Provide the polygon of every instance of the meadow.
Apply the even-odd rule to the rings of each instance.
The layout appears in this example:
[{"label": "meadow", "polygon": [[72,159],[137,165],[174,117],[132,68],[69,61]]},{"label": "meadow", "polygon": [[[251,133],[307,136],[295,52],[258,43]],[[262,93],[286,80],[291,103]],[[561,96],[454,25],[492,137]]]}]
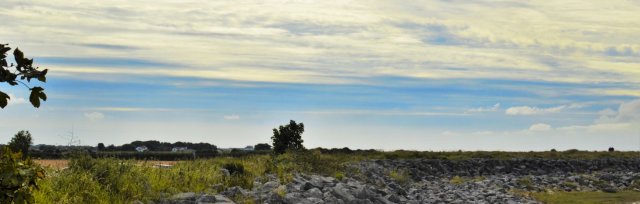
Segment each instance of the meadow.
[{"label": "meadow", "polygon": [[[246,189],[251,189],[256,181],[263,179],[268,174],[277,176],[283,183],[291,181],[296,173],[317,174],[339,178],[360,173],[346,167],[346,163],[372,159],[400,159],[423,158],[451,160],[461,160],[475,158],[509,159],[514,158],[586,159],[609,158],[638,158],[639,152],[590,152],[573,150],[560,152],[430,152],[405,151],[383,152],[374,151],[343,153],[323,153],[319,149],[278,155],[266,154],[232,157],[223,155],[213,158],[166,162],[171,168],[163,168],[158,166],[159,161],[105,158],[93,158],[86,154],[75,155],[68,160],[36,160],[46,168],[46,177],[38,183],[40,188],[34,192],[37,203],[130,203],[134,201],[141,201],[145,203],[167,197],[180,192],[198,192],[215,194],[233,186],[240,186]],[[537,193],[536,198],[552,203],[556,200],[563,201],[562,194],[552,194]],[[639,194],[635,192],[626,192],[613,196],[615,201],[637,200]],[[567,194],[573,200],[592,197]],[[251,203],[251,199],[233,198],[237,201]],[[224,175],[223,168],[229,170],[230,175]]]}]

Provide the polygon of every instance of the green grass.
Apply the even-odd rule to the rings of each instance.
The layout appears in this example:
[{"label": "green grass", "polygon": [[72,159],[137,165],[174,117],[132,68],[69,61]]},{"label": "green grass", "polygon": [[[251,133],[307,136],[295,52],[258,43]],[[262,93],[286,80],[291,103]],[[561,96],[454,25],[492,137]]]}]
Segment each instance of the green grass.
[{"label": "green grass", "polygon": [[[638,152],[585,152],[579,151],[557,152],[427,152],[405,151],[383,152],[367,152],[323,154],[316,150],[302,152],[285,154],[276,156],[268,155],[251,155],[240,157],[221,157],[181,161],[171,168],[155,168],[152,164],[133,160],[123,160],[108,158],[92,159],[85,156],[72,159],[67,170],[47,169],[47,177],[39,182],[40,190],[36,190],[34,195],[37,203],[129,203],[136,200],[147,202],[167,197],[180,192],[217,193],[233,186],[241,186],[245,188],[252,188],[255,180],[263,180],[266,174],[275,174],[283,184],[291,181],[296,173],[311,173],[340,178],[350,177],[360,172],[345,167],[344,163],[355,162],[370,159],[404,159],[421,158],[457,160],[475,158],[491,158],[498,159],[521,158],[540,158],[593,159],[606,157],[625,158],[637,158]],[[244,172],[225,176],[220,169],[229,164],[235,164],[242,165]],[[389,171],[389,176],[400,183],[410,180],[408,172],[401,170]],[[546,195],[551,199],[556,199],[551,195]]]},{"label": "green grass", "polygon": [[565,192],[543,193],[532,193],[532,195],[535,199],[544,203],[551,204],[593,204],[608,203],[612,204],[623,203],[631,203],[640,201],[640,192],[627,192],[610,193],[598,192]]}]

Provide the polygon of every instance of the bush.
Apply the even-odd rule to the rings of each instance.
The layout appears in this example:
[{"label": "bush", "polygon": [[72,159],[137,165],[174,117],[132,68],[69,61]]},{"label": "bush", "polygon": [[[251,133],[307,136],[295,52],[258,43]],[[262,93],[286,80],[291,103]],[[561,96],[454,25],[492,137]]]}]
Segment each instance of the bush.
[{"label": "bush", "polygon": [[21,159],[22,155],[19,153],[14,153],[7,147],[2,147],[2,155],[0,155],[0,200],[4,203],[36,203],[33,194],[33,189],[38,187],[37,183],[38,179],[43,179],[45,175],[44,169],[38,165],[32,162],[32,160],[28,158],[24,160]]},{"label": "bush", "polygon": [[225,169],[228,170],[231,175],[240,175],[244,174],[245,170],[243,165],[239,163],[227,163],[223,165],[224,170]]}]

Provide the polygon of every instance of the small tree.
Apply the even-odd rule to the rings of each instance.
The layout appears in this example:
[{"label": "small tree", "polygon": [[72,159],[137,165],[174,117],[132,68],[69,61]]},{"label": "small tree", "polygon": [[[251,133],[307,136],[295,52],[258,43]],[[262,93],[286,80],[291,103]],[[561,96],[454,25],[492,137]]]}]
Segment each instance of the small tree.
[{"label": "small tree", "polygon": [[32,143],[32,139],[31,134],[27,131],[23,130],[21,131],[20,131],[16,134],[14,136],[8,144],[8,145],[13,152],[21,152],[23,158],[26,158],[28,154],[28,150],[30,146]]},{"label": "small tree", "polygon": [[[9,65],[6,59],[7,53],[12,49],[6,44],[0,44],[0,83],[7,83],[12,86],[15,86],[21,84],[28,88],[31,92],[29,99],[32,105],[37,108],[40,107],[40,100],[46,101],[47,97],[42,87],[35,86],[31,87],[27,85],[33,77],[34,78],[42,82],[46,82],[47,69],[40,71],[37,67],[33,67],[33,59],[29,59],[25,57],[23,52],[16,48],[13,53],[15,58],[16,66],[12,63]],[[10,96],[0,90],[0,108],[4,108],[8,103]],[[23,82],[26,78],[27,83]]]},{"label": "small tree", "polygon": [[266,143],[259,143],[254,146],[254,150],[257,151],[267,151],[271,150],[271,145],[270,145]]},{"label": "small tree", "polygon": [[273,135],[271,138],[273,142],[273,149],[276,154],[281,154],[289,150],[303,150],[304,146],[302,145],[303,141],[301,138],[301,136],[304,131],[304,124],[302,123],[297,124],[294,120],[290,120],[290,123],[284,126],[280,125],[278,129],[274,128],[273,131]]}]

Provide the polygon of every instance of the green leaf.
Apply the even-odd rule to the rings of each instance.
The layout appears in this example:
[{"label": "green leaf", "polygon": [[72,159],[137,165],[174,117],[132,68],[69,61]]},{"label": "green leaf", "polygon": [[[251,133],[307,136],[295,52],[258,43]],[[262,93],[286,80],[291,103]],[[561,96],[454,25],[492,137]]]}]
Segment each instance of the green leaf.
[{"label": "green leaf", "polygon": [[0,108],[4,108],[8,104],[8,100],[10,100],[10,97],[5,93],[0,91]]}]

